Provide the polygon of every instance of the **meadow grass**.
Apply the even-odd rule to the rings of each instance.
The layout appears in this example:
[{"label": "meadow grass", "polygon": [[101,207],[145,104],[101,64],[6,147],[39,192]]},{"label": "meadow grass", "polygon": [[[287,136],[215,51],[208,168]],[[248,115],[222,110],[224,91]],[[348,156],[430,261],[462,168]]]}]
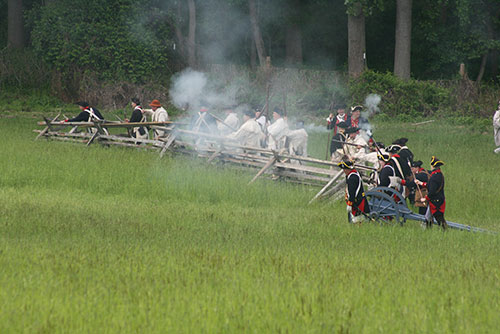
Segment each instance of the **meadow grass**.
[{"label": "meadow grass", "polygon": [[[158,158],[157,154],[146,151],[33,140],[34,120],[27,115],[17,115],[13,118],[0,118],[0,267],[0,332],[88,332],[324,332],[495,333],[500,327],[500,236],[434,229],[424,232],[417,223],[409,222],[403,227],[366,225],[356,227],[346,224],[345,203],[324,201],[308,206],[308,202],[318,189],[265,180],[246,186],[254,174],[179,157]],[[492,154],[491,135],[438,122],[420,127],[395,124],[377,124],[375,138],[387,142],[404,134],[417,158],[427,163],[433,153],[446,162],[447,219],[499,231],[500,157]],[[316,157],[324,157],[326,133],[310,134],[309,151]]]}]

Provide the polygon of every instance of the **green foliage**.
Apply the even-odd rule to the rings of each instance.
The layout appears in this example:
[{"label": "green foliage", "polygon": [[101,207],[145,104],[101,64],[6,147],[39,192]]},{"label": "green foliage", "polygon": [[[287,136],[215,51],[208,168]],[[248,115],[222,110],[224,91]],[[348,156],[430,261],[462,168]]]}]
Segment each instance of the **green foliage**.
[{"label": "green foliage", "polygon": [[34,8],[27,16],[31,22],[33,47],[35,51],[45,62],[61,72],[66,76],[71,76],[77,73],[90,72],[98,75],[100,79],[106,80],[117,79],[139,82],[150,76],[155,76],[160,72],[164,72],[167,65],[166,45],[165,40],[159,40],[150,28],[146,30],[145,26],[159,24],[148,20],[146,16],[149,11],[143,11],[148,8],[149,0],[116,0],[108,1],[104,6],[102,1],[94,0],[63,0],[52,2],[40,7]]},{"label": "green foliage", "polygon": [[349,89],[353,103],[362,103],[368,94],[377,94],[382,97],[382,101],[380,105],[381,112],[391,116],[409,115],[413,117],[435,115],[443,115],[452,110],[454,103],[451,90],[440,86],[433,82],[412,80],[406,81],[400,79],[396,77],[391,73],[382,74],[371,71],[365,71],[362,76],[349,82]]}]

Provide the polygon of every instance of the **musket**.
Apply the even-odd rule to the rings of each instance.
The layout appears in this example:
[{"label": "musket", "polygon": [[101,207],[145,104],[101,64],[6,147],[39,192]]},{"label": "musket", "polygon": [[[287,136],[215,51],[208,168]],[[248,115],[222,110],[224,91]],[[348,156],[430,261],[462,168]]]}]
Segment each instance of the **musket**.
[{"label": "musket", "polygon": [[367,148],[371,149],[369,148],[372,148],[368,145],[362,145],[351,143],[346,142],[338,140],[333,139],[330,141],[335,142],[341,143],[343,144],[353,146]]},{"label": "musket", "polygon": [[224,125],[230,129],[234,132],[238,130],[224,122],[222,119],[209,112],[208,114],[210,115],[218,121],[222,123]]}]

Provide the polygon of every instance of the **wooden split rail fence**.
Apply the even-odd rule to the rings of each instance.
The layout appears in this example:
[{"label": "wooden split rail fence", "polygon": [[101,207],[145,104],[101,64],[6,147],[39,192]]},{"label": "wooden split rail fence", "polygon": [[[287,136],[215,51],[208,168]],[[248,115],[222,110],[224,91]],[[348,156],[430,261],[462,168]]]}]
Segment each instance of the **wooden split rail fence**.
[{"label": "wooden split rail fence", "polygon": [[[133,147],[158,151],[161,158],[168,151],[204,159],[209,163],[216,161],[221,163],[233,165],[257,171],[249,185],[263,175],[278,180],[321,187],[318,193],[311,199],[310,203],[320,198],[337,194],[343,191],[345,183],[343,173],[334,162],[307,157],[288,154],[285,150],[277,151],[261,148],[243,146],[224,137],[185,129],[189,124],[171,121],[163,122],[149,122],[133,123],[102,121],[94,122],[58,122],[57,117],[53,119],[45,119],[37,124],[44,129],[34,131],[38,133],[36,140],[43,137],[49,139],[82,143],[88,146],[96,142],[106,146],[114,146]],[[129,133],[130,128],[146,126],[152,129],[164,131],[165,136],[155,139],[143,139],[130,137],[128,134],[111,134],[116,129],[126,129]],[[376,168],[355,164],[356,168],[367,175]],[[363,177],[368,181],[367,176]]]}]

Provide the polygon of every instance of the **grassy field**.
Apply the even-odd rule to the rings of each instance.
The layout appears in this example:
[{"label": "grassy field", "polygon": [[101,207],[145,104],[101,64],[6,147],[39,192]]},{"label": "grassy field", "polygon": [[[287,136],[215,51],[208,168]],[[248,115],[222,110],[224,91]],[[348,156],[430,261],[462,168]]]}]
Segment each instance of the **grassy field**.
[{"label": "grassy field", "polygon": [[[33,140],[36,119],[30,114],[3,114],[0,124],[0,333],[117,332],[232,332],[445,333],[496,333],[500,327],[500,236],[453,231],[422,230],[417,223],[408,222],[405,227],[364,225],[359,228],[346,224],[345,203],[323,201],[308,207],[307,203],[317,189],[263,180],[247,186],[252,174],[203,164],[186,158],[170,157],[159,160],[157,154],[143,151]],[[476,133],[470,129],[437,122],[419,127],[397,124],[376,125],[375,138],[386,142],[405,134],[417,158],[427,163],[433,153],[446,162],[447,219],[500,232],[500,156],[494,155],[491,134]],[[325,151],[326,133],[311,134],[309,148],[313,156],[322,157]]]}]

